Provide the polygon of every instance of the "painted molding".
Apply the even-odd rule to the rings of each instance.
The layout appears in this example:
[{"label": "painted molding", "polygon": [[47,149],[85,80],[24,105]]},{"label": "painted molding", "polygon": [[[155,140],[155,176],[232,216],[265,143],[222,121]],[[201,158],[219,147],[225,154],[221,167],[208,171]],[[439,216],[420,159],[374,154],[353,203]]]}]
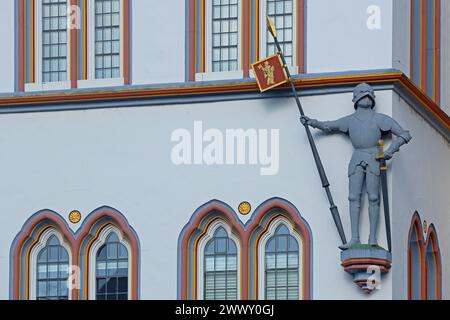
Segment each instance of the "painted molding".
[{"label": "painted molding", "polygon": [[199,241],[206,233],[210,225],[216,221],[226,224],[233,234],[240,242],[241,253],[240,258],[241,300],[258,299],[256,280],[258,276],[258,243],[260,232],[264,233],[270,225],[273,219],[283,217],[299,235],[302,240],[303,248],[302,256],[303,260],[301,287],[303,291],[300,297],[307,300],[312,299],[312,234],[308,224],[302,217],[293,204],[281,198],[273,198],[266,201],[259,206],[245,225],[241,222],[234,210],[224,202],[213,200],[203,205],[196,210],[181,232],[178,241],[178,299],[185,300],[195,300],[199,298],[197,291],[197,276],[198,270],[196,266]]},{"label": "painted molding", "polygon": [[[40,80],[41,74],[41,39],[41,21],[40,16],[41,0],[18,0],[16,13],[17,29],[16,37],[18,61],[16,68],[17,77],[16,82],[16,87],[18,92],[23,92],[28,90],[33,91],[57,90],[66,88],[77,89],[78,80],[88,80],[89,69],[92,64],[90,57],[92,50],[88,50],[89,44],[88,40],[89,34],[95,27],[89,16],[94,0],[68,0],[68,5],[80,5],[80,18],[81,26],[80,30],[74,29],[67,31],[68,35],[67,48],[67,62],[68,66],[67,71],[67,84],[54,86],[47,84],[42,85]],[[125,86],[131,84],[131,0],[121,0],[122,9],[121,12],[121,77]],[[32,85],[38,83],[37,87]]]},{"label": "painted molding", "polygon": [[[420,300],[428,300],[430,296],[428,292],[428,277],[430,270],[428,270],[428,252],[432,255],[435,269],[434,272],[435,285],[434,283],[435,292],[434,297],[438,300],[442,300],[442,267],[440,249],[436,229],[433,223],[428,227],[426,241],[424,239],[424,233],[422,227],[422,221],[418,212],[416,211],[413,215],[408,235],[408,259],[407,264],[408,272],[407,287],[408,285],[407,298],[410,300],[414,299],[414,286],[419,285]],[[413,239],[416,243],[418,251],[418,261],[413,261],[413,254],[412,249]],[[419,268],[419,279],[414,279],[414,275],[413,272],[414,268]]]},{"label": "painted molding", "polygon": [[96,242],[102,231],[112,227],[120,231],[121,237],[128,244],[129,254],[129,271],[131,275],[131,282],[129,299],[136,300],[140,298],[140,245],[138,236],[125,217],[118,211],[110,207],[105,206],[99,208],[88,214],[77,231],[73,232],[65,219],[56,212],[49,210],[43,210],[36,213],[27,220],[13,241],[10,250],[10,299],[17,300],[28,300],[30,287],[29,282],[29,253],[35,245],[41,234],[51,227],[61,234],[65,241],[70,247],[72,264],[81,267],[80,282],[81,286],[80,290],[73,289],[71,293],[72,300],[87,300],[89,296],[89,289],[91,281],[89,277],[89,255],[90,249]]},{"label": "painted molding", "polygon": [[[261,94],[254,79],[247,78],[233,81],[215,81],[198,83],[192,82],[161,85],[135,86],[127,86],[104,90],[94,89],[81,89],[58,92],[38,93],[27,93],[0,95],[0,113],[49,112],[47,111],[79,110],[105,108],[132,107],[177,104],[207,103],[211,102],[284,97],[291,97],[291,92],[287,86],[282,86],[271,91]],[[300,96],[305,96],[352,92],[354,86],[359,83],[366,82],[370,84],[377,90],[392,90],[398,94],[420,115],[448,141],[450,141],[450,117],[429,97],[425,94],[402,72],[392,69],[386,70],[373,70],[364,72],[313,74],[294,76],[294,83]]]},{"label": "painted molding", "polygon": [[439,105],[441,101],[441,0],[411,0],[411,13],[410,18],[411,22],[410,29],[410,35],[411,79],[424,93],[429,95]]}]

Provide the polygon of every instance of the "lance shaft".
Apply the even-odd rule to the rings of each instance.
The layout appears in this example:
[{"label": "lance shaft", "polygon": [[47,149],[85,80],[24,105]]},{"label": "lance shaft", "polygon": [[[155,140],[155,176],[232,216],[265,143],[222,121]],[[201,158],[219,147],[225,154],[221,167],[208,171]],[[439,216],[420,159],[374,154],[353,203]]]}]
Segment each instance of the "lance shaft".
[{"label": "lance shaft", "polygon": [[[323,188],[325,189],[330,206],[330,210],[335,224],[343,244],[347,243],[339,212],[337,207],[334,202],[330,189],[330,184],[328,180],[320,157],[314,140],[311,133],[310,128],[306,122],[304,125],[309,143],[311,148],[316,165],[322,184]],[[285,70],[294,96],[301,116],[305,116],[297,91],[291,77],[291,75],[286,63],[286,61],[282,52],[281,47],[275,34],[274,38],[278,51],[278,53],[283,63],[283,67]]]}]

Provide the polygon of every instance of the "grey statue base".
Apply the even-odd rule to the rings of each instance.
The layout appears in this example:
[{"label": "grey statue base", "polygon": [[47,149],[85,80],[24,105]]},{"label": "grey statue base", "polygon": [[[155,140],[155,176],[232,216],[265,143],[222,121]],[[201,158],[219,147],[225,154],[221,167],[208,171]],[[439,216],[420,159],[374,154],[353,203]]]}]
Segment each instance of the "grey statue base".
[{"label": "grey statue base", "polygon": [[381,276],[389,272],[392,260],[392,254],[388,251],[378,246],[363,245],[359,244],[352,247],[345,251],[341,252],[341,261],[345,271],[352,275],[354,283],[360,287],[365,292],[369,294],[380,287],[381,280]]}]

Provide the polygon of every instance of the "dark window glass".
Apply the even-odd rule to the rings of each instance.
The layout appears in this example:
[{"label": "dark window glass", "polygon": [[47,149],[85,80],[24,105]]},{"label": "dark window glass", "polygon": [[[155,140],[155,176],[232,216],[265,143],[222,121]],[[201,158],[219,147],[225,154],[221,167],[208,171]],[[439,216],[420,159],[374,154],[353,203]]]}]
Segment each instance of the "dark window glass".
[{"label": "dark window glass", "polygon": [[128,300],[128,250],[120,241],[117,235],[114,232],[109,235],[105,244],[97,251],[96,272],[96,294],[97,300]]}]

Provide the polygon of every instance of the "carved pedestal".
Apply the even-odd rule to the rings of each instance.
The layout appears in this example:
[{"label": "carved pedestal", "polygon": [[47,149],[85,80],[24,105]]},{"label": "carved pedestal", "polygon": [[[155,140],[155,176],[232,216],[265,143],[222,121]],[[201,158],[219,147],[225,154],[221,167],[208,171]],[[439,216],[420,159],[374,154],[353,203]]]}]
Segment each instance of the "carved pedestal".
[{"label": "carved pedestal", "polygon": [[363,291],[369,294],[379,285],[378,281],[381,281],[381,275],[388,273],[391,267],[392,256],[390,252],[380,247],[374,247],[367,245],[359,245],[346,250],[341,253],[341,261],[345,271],[353,276],[354,283],[358,285]]}]

